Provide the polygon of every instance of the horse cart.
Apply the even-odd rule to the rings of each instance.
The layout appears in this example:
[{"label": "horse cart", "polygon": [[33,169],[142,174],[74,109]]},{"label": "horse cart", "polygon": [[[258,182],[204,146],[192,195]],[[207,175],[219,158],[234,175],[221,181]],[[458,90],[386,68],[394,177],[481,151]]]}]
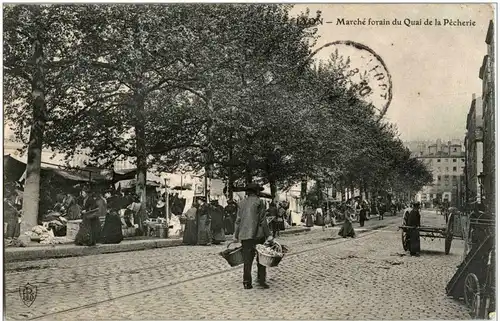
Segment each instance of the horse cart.
[{"label": "horse cart", "polygon": [[407,226],[407,219],[409,214],[409,210],[406,210],[403,217],[403,223],[399,228],[402,232],[402,243],[404,251],[408,251],[410,246],[409,242],[410,238],[410,231],[416,229],[419,233],[419,237],[435,239],[436,238],[445,239],[445,254],[449,254],[453,238],[454,239],[464,239],[464,233],[463,229],[464,223],[464,217],[456,210],[452,210],[448,221],[446,227],[418,226]]},{"label": "horse cart", "polygon": [[494,312],[496,308],[495,273],[496,269],[495,250],[495,222],[493,217],[479,213],[479,215],[472,215],[467,222],[465,240],[465,255],[455,274],[446,287],[447,294],[457,299],[463,298],[464,302],[471,312],[471,316],[475,319],[488,319],[489,313]]}]

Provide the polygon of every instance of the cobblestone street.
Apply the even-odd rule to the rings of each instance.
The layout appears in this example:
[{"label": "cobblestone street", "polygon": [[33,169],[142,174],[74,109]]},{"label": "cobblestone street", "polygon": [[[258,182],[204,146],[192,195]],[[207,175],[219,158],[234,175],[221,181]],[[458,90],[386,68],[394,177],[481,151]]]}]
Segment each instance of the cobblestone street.
[{"label": "cobblestone street", "polygon": [[[400,232],[396,230],[401,217],[387,217],[383,220],[371,219],[362,230],[355,224],[358,236],[354,239],[342,239],[337,236],[338,228],[316,229],[308,233],[281,237],[280,241],[291,249],[277,268],[268,268],[268,278],[271,288],[267,290],[260,289],[244,290],[242,284],[242,266],[232,268],[217,254],[226,246],[198,247],[178,247],[132,252],[6,264],[6,319],[91,320],[96,319],[366,319],[469,319],[466,307],[445,296],[445,287],[460,262],[463,248],[461,241],[454,240],[450,255],[444,255],[444,239],[421,240],[422,253],[420,257],[411,257],[403,253]],[[32,306],[27,308],[21,301],[18,288],[28,282],[38,287],[38,295]],[[423,211],[422,225],[444,225],[444,219],[433,212]]]}]

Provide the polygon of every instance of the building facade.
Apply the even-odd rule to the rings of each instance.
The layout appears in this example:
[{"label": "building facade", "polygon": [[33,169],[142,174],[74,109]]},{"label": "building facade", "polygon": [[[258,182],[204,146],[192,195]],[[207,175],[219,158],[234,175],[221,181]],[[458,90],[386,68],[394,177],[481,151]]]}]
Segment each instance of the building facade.
[{"label": "building facade", "polygon": [[461,140],[456,139],[444,142],[440,138],[435,141],[415,142],[406,142],[405,144],[415,158],[417,158],[423,162],[433,174],[433,184],[423,187],[421,191],[415,196],[415,200],[423,203],[429,206],[447,201],[454,206],[458,206],[462,198],[464,177],[465,159],[465,153],[463,149]]},{"label": "building facade", "polygon": [[480,184],[480,176],[483,172],[483,110],[482,97],[478,97],[478,99],[474,93],[472,100],[470,109],[467,118],[466,134],[464,143],[466,154],[466,169],[465,167],[466,183],[465,200],[467,204],[480,203],[482,202],[482,188]]},{"label": "building facade", "polygon": [[484,150],[483,159],[483,173],[484,175],[483,186],[485,201],[485,210],[491,213],[495,213],[495,197],[496,193],[495,188],[495,149],[496,151],[495,142],[495,77],[494,70],[495,66],[494,29],[494,24],[491,20],[490,22],[485,41],[487,45],[487,55],[483,58],[483,63],[480,69],[479,77],[482,81],[483,123],[484,124],[483,137],[483,146]]}]

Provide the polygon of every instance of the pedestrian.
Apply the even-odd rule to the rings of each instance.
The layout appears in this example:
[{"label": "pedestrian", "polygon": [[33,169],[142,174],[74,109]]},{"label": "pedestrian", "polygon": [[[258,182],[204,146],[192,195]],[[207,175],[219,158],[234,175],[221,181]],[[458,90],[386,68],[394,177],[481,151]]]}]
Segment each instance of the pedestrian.
[{"label": "pedestrian", "polygon": [[198,206],[197,202],[193,202],[192,206],[186,213],[186,224],[184,233],[183,238],[183,244],[190,245],[196,245],[197,243],[198,234],[197,223],[197,216]]},{"label": "pedestrian", "polygon": [[212,238],[211,235],[211,221],[210,214],[209,205],[206,204],[206,197],[198,197],[198,204],[199,204],[197,213],[198,225],[197,223],[198,231],[198,235],[197,239],[198,245],[211,245]]},{"label": "pedestrian", "polygon": [[105,197],[107,201],[107,211],[101,233],[101,242],[104,244],[119,244],[123,239],[122,224],[118,210],[113,203],[114,200],[112,195],[112,191],[108,190],[105,194]]},{"label": "pedestrian", "polygon": [[344,216],[344,220],[342,224],[340,231],[339,229],[338,235],[343,237],[344,238],[350,237],[353,238],[355,237],[355,233],[351,220],[351,215],[349,215],[347,211],[353,208],[347,207],[349,206],[344,206],[345,213]]},{"label": "pedestrian", "polygon": [[212,200],[210,203],[209,209],[211,221],[211,226],[212,244],[218,245],[225,241],[224,224],[224,208],[218,204],[218,200]]},{"label": "pedestrian", "polygon": [[[273,241],[266,218],[266,210],[263,201],[258,197],[258,193],[264,189],[257,184],[251,183],[246,188],[248,197],[242,200],[238,206],[237,216],[235,226],[235,241],[241,241],[242,247],[244,264],[243,273],[243,284],[245,289],[252,289],[252,268],[253,262],[256,252],[256,245],[265,243],[267,238],[268,243]],[[264,288],[270,288],[266,282],[266,267],[260,264],[257,256],[257,274],[258,284]]]},{"label": "pedestrian", "polygon": [[408,233],[408,244],[411,256],[418,256],[420,252],[420,240],[418,227],[420,227],[421,222],[420,207],[420,203],[415,202],[413,207],[408,216],[406,224],[409,226]]},{"label": "pedestrian", "polygon": [[[280,232],[285,230],[285,228],[286,210],[283,205],[284,204],[280,204],[277,213],[277,217],[275,222],[276,226],[276,236],[278,236],[279,238]],[[273,237],[275,237],[274,234]]]},{"label": "pedestrian", "polygon": [[276,221],[278,216],[278,210],[274,202],[269,203],[269,207],[266,212],[266,216],[269,227],[272,232],[273,237],[276,237],[276,234],[279,233],[278,226]]},{"label": "pedestrian", "polygon": [[82,221],[78,232],[75,238],[75,244],[77,245],[94,246],[97,242],[99,238],[101,226],[99,217],[100,209],[96,201],[96,197],[91,192],[89,186],[84,186],[81,192],[81,205]]},{"label": "pedestrian", "polygon": [[151,214],[150,218],[166,218],[166,214],[165,201],[163,198],[164,197],[159,197],[156,205],[152,212],[152,216]]},{"label": "pedestrian", "polygon": [[[20,235],[20,225],[21,211],[16,208],[15,204],[16,192],[12,186],[9,185],[4,187],[4,208],[3,206],[4,214],[4,238],[18,238]],[[5,230],[5,224],[7,225]]]},{"label": "pedestrian", "polygon": [[225,234],[228,235],[233,235],[234,233],[234,226],[236,218],[237,206],[235,201],[233,200],[229,200],[227,205],[224,209],[225,216],[224,220],[225,224]]},{"label": "pedestrian", "polygon": [[384,219],[385,209],[385,205],[381,202],[377,202],[377,206],[379,214],[379,220],[383,220]]},{"label": "pedestrian", "polygon": [[63,209],[66,213],[66,217],[70,220],[75,220],[80,219],[81,214],[80,209],[80,208],[77,203],[77,197],[73,196],[71,192],[67,192],[63,202]]},{"label": "pedestrian", "polygon": [[305,223],[306,227],[313,227],[314,225],[314,216],[315,212],[312,207],[313,206],[307,205],[305,211]]},{"label": "pedestrian", "polygon": [[319,226],[323,226],[324,228],[324,221],[323,210],[321,208],[317,208],[315,212],[315,225]]},{"label": "pedestrian", "polygon": [[367,219],[368,207],[366,203],[362,203],[362,207],[359,214],[359,219],[360,227],[363,227],[366,220]]},{"label": "pedestrian", "polygon": [[132,200],[131,204],[126,207],[131,211],[133,219],[133,225],[137,225],[136,236],[140,236],[144,234],[144,232],[142,229],[143,223],[141,220],[140,214],[142,205],[140,199],[141,198],[137,195],[130,195],[129,200]]}]

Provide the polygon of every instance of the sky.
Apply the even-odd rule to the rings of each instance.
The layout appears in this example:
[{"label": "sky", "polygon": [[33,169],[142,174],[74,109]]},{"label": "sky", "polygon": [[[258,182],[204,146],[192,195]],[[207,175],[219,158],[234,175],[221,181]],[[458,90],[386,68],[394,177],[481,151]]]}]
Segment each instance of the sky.
[{"label": "sky", "polygon": [[[483,4],[304,4],[294,6],[291,14],[297,14],[309,8],[311,17],[315,15],[317,10],[322,11],[323,25],[318,26],[319,39],[316,44],[317,48],[334,41],[343,40],[355,41],[369,47],[383,59],[392,78],[392,86],[393,98],[386,115],[387,120],[397,125],[402,140],[464,139],[466,119],[471,103],[473,92],[480,96],[483,84],[479,78],[479,72],[483,58],[487,51],[485,40],[489,22],[494,16],[493,6]],[[336,24],[338,18],[347,20],[366,19],[391,21],[390,25],[369,26]],[[475,21],[476,26],[449,26],[423,25],[427,17],[434,22],[436,18],[443,23],[445,19],[467,21]],[[317,54],[319,59],[329,57],[333,49],[324,48]],[[404,26],[405,18],[415,21],[422,19],[422,25]],[[391,25],[394,19],[400,20],[402,25]]]}]

